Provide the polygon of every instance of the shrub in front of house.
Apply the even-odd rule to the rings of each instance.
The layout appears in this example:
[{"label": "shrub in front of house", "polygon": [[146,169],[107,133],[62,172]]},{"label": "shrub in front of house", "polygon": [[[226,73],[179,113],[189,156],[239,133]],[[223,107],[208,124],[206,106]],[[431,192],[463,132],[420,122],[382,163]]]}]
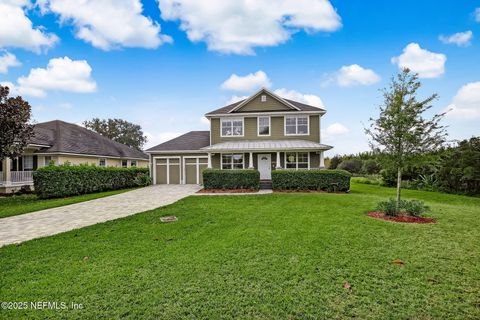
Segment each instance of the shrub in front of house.
[{"label": "shrub in front of house", "polygon": [[351,174],[344,170],[274,170],[272,173],[272,186],[274,190],[312,190],[334,192],[338,191],[342,192],[346,192],[350,190],[350,182]]},{"label": "shrub in front of house", "polygon": [[33,175],[35,192],[39,198],[45,199],[48,198],[55,198],[99,192],[148,185],[151,181],[148,176],[148,169],[144,168],[124,168],[102,167],[87,165],[72,166],[70,165],[62,165],[58,166],[47,166],[34,171]]},{"label": "shrub in front of house", "polygon": [[245,189],[258,190],[260,183],[260,174],[258,170],[229,170],[211,169],[207,169],[203,171],[203,183],[205,189],[214,190],[224,190]]}]

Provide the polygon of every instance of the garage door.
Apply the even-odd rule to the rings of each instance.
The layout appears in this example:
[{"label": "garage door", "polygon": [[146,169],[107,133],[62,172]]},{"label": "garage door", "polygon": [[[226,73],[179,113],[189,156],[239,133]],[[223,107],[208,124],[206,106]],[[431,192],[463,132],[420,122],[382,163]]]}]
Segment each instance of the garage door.
[{"label": "garage door", "polygon": [[155,184],[180,184],[181,179],[180,174],[181,174],[180,167],[180,157],[173,157],[171,158],[160,158],[156,159],[155,178]]},{"label": "garage door", "polygon": [[208,157],[184,157],[184,180],[186,184],[203,184],[203,179],[202,174],[203,170],[207,168],[208,164]]}]

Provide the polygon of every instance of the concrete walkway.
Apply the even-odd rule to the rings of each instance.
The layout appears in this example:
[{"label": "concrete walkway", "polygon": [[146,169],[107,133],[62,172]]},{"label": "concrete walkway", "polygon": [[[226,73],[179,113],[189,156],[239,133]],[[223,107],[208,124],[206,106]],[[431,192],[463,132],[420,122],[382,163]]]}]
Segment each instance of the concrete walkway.
[{"label": "concrete walkway", "polygon": [[150,210],[173,203],[198,191],[202,187],[195,185],[155,185],[107,197],[65,206],[0,219],[0,247],[10,244],[22,242],[33,239],[52,235],[87,226],[123,217]]}]

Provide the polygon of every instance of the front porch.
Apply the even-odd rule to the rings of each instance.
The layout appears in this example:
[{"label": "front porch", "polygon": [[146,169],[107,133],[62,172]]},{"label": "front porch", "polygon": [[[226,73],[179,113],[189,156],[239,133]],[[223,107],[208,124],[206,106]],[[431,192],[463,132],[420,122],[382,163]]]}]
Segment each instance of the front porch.
[{"label": "front porch", "polygon": [[10,193],[15,192],[21,189],[22,187],[27,186],[33,187],[33,171],[36,166],[34,163],[35,160],[33,156],[25,156],[11,159],[7,158],[1,161],[0,174],[0,194]]}]

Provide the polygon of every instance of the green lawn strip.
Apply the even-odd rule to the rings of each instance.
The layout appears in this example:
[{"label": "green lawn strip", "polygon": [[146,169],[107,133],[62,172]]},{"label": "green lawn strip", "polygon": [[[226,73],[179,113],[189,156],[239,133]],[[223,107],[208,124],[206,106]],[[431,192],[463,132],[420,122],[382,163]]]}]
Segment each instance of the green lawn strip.
[{"label": "green lawn strip", "polygon": [[102,192],[82,195],[63,198],[51,199],[38,199],[36,195],[32,194],[14,196],[0,197],[0,218],[12,216],[37,211],[50,208],[63,206],[95,199],[109,196],[133,190],[134,189],[125,189]]},{"label": "green lawn strip", "polygon": [[[379,201],[393,195],[395,190],[372,185],[353,184],[351,194],[299,194],[295,193],[251,196],[215,196],[188,197],[172,205],[129,217],[45,238],[0,248],[0,301],[59,301],[83,303],[83,310],[1,310],[4,317],[55,318],[143,318],[150,319],[211,318],[215,319],[254,318],[266,319],[303,318],[343,319],[355,317],[361,319],[474,319],[480,317],[478,302],[480,291],[480,241],[478,235],[480,224],[480,199],[418,191],[404,191],[405,198],[422,199],[433,208],[431,214],[439,223],[428,225],[402,224],[369,218],[365,215]],[[178,222],[162,224],[159,217],[176,214]],[[351,290],[341,287],[346,280],[353,286]],[[403,260],[404,266],[392,264],[394,259]]]}]

